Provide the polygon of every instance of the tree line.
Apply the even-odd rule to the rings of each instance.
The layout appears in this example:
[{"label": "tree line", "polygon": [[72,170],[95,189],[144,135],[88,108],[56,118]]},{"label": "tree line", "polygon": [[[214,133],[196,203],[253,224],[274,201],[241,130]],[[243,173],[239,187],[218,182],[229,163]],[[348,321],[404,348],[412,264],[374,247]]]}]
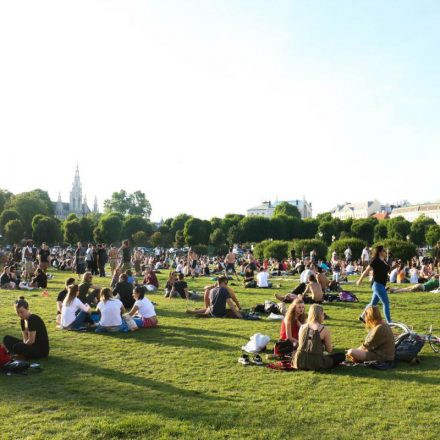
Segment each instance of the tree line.
[{"label": "tree line", "polygon": [[433,219],[422,216],[411,223],[402,217],[392,219],[378,220],[374,218],[341,220],[332,217],[330,213],[319,214],[316,218],[302,219],[297,208],[285,202],[278,205],[272,218],[257,216],[246,217],[240,214],[228,214],[221,218],[216,217],[205,220],[183,213],[155,225],[150,221],[151,205],[141,190],[129,195],[123,190],[113,193],[110,199],[104,202],[104,214],[90,214],[79,218],[71,213],[63,222],[55,217],[52,203],[47,192],[40,189],[16,194],[0,189],[0,228],[3,238],[3,244],[17,243],[24,239],[32,238],[38,244],[44,241],[51,245],[56,244],[73,244],[78,241],[110,243],[129,238],[135,246],[171,247],[202,246],[201,251],[208,245],[217,253],[223,253],[228,245],[239,243],[257,243],[267,240],[289,241],[294,240],[316,239],[328,246],[337,241],[344,239],[357,239],[369,244],[389,239],[410,242],[418,246],[435,246],[440,240],[440,227]]}]

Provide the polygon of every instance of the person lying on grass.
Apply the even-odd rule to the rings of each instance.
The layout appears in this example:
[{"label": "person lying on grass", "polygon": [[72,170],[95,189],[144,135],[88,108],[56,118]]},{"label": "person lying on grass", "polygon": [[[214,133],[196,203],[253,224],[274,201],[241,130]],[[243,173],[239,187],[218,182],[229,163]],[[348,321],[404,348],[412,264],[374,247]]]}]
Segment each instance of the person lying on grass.
[{"label": "person lying on grass", "polygon": [[37,315],[31,313],[29,309],[29,304],[22,295],[14,304],[15,310],[20,319],[22,334],[22,340],[11,336],[4,336],[3,343],[9,353],[19,359],[35,359],[48,357],[49,353],[49,341],[46,327],[42,319]]},{"label": "person lying on grass", "polygon": [[395,341],[394,336],[390,327],[382,318],[378,306],[369,306],[365,312],[365,326],[369,331],[364,343],[358,348],[349,349],[347,352],[347,358],[355,363],[368,361],[391,362],[395,359]]},{"label": "person lying on grass", "polygon": [[152,328],[158,326],[158,321],[155,310],[154,306],[150,300],[144,296],[145,294],[145,288],[142,286],[137,286],[133,291],[133,297],[135,301],[132,309],[130,310],[129,315],[133,317],[136,323],[139,328]]},{"label": "person lying on grass", "polygon": [[[241,314],[234,303],[226,287],[227,278],[223,276],[218,278],[218,286],[210,290],[209,295],[209,306],[203,309],[187,310],[187,314],[193,314],[199,317],[214,317],[221,318],[225,317],[236,318],[242,318]],[[229,308],[226,307],[228,304]]]},{"label": "person lying on grass", "polygon": [[389,293],[417,292],[429,292],[435,290],[439,288],[439,275],[435,275],[430,279],[422,284],[417,284],[403,288],[391,288]]},{"label": "person lying on grass", "polygon": [[[204,304],[206,309],[209,307],[210,303],[210,293],[214,288],[219,287],[218,280],[217,283],[213,285],[204,287]],[[232,300],[235,304],[238,310],[239,309],[241,308],[237,297],[233,289],[229,286],[228,285],[228,278],[226,277],[222,277],[226,279],[225,280],[226,288]]]}]

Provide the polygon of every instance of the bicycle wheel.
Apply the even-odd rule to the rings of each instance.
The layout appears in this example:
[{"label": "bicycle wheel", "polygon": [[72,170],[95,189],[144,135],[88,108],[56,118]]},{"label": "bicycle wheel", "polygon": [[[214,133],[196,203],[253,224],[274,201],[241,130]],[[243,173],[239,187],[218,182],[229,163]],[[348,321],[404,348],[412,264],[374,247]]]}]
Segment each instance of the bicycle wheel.
[{"label": "bicycle wheel", "polygon": [[440,338],[435,335],[430,335],[428,338],[429,343],[432,349],[435,353],[440,353]]},{"label": "bicycle wheel", "polygon": [[405,324],[401,323],[391,323],[390,326],[394,336],[395,340],[396,340],[402,335],[411,331]]}]

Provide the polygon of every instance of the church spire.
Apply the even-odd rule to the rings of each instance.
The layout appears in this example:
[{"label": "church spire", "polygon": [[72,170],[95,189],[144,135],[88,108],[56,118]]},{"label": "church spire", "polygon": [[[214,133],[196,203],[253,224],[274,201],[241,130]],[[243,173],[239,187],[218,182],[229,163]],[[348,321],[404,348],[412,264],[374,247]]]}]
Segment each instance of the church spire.
[{"label": "church spire", "polygon": [[94,204],[93,211],[94,213],[98,213],[98,205],[97,196],[95,196],[94,200]]}]

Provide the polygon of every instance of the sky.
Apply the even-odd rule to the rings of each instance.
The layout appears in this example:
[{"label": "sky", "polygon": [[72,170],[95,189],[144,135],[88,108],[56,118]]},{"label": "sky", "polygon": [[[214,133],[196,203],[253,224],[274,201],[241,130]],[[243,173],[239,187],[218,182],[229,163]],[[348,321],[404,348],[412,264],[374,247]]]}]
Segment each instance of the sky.
[{"label": "sky", "polygon": [[56,201],[59,191],[67,202],[77,163],[90,206],[96,194],[100,204],[116,190],[143,191],[152,204],[152,220],[171,217],[183,212],[203,218],[243,212],[265,200],[295,200],[304,197],[313,204],[314,214],[332,209],[337,204],[377,199],[385,204],[407,199],[413,203],[439,200],[440,138],[440,2],[395,0],[214,1],[128,0],[16,1],[0,0],[0,143],[3,159],[0,186],[15,193],[41,187]]}]

